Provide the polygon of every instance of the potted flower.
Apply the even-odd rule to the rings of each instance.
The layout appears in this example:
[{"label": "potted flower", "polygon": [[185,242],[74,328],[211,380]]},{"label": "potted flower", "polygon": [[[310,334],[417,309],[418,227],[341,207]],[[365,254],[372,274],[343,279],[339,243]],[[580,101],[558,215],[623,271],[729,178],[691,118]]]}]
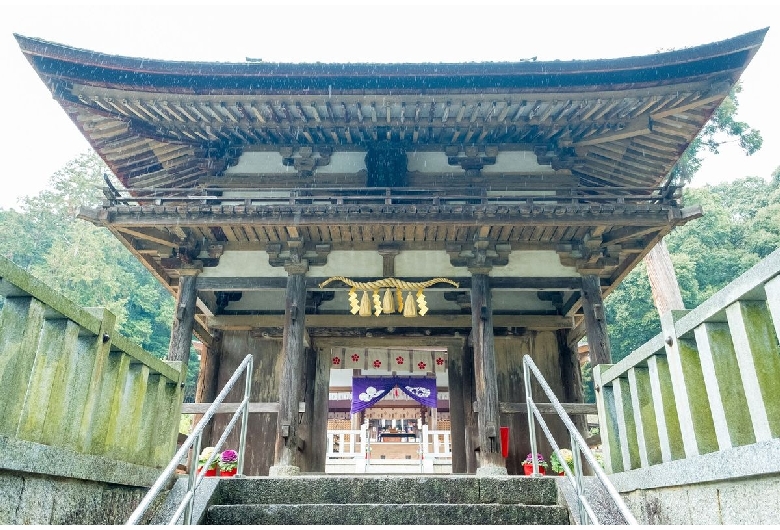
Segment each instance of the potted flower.
[{"label": "potted flower", "polygon": [[598,465],[603,469],[604,467],[604,462],[602,449],[599,447],[600,448],[592,449],[593,454]]},{"label": "potted flower", "polygon": [[564,466],[568,467],[570,471],[573,471],[573,455],[570,449],[563,448],[559,450],[563,459],[563,463],[558,457],[558,453],[554,452],[552,453],[550,458],[551,470],[559,475],[565,475]]},{"label": "potted flower", "polygon": [[[214,447],[207,447],[203,449],[198,458],[198,465],[197,472],[200,473],[202,468],[206,465],[211,458],[214,453],[215,449]],[[217,471],[218,463],[217,458],[213,458],[206,471],[205,476],[217,476]]]},{"label": "potted flower", "polygon": [[[526,458],[522,463],[525,476],[526,475],[533,475],[533,467],[534,457],[533,453],[529,453]],[[543,455],[537,452],[536,456],[536,460],[538,464],[538,472],[543,475],[546,474],[546,469],[547,463],[545,460]]]},{"label": "potted flower", "polygon": [[236,451],[231,449],[228,449],[219,454],[219,461],[220,476],[233,476],[236,474],[237,470],[238,455]]}]

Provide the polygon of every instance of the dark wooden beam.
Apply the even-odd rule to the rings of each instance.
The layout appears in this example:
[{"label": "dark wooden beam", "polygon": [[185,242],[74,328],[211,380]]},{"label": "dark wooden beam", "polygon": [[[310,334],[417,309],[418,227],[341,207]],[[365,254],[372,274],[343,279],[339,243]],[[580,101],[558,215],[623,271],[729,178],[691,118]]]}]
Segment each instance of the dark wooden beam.
[{"label": "dark wooden beam", "polygon": [[582,298],[590,356],[592,366],[603,364],[612,364],[609,340],[607,332],[606,318],[599,276],[588,275],[582,277]]},{"label": "dark wooden beam", "polygon": [[239,214],[230,212],[231,206],[224,207],[224,212],[212,211],[186,215],[177,211],[177,207],[165,207],[163,212],[157,212],[145,207],[139,212],[105,211],[108,223],[116,227],[140,228],[164,225],[178,225],[182,227],[198,226],[203,227],[234,225],[265,227],[274,226],[320,226],[324,224],[341,226],[390,225],[394,226],[424,224],[429,227],[436,225],[466,227],[486,226],[485,215],[493,225],[533,226],[591,226],[599,224],[662,228],[669,225],[670,207],[659,206],[649,210],[630,204],[621,205],[618,210],[613,203],[602,209],[599,204],[574,206],[563,204],[556,205],[519,206],[515,205],[494,205],[486,207],[465,205],[444,207],[425,205],[412,207],[398,206],[364,205],[344,206],[322,205],[288,207],[270,206],[259,206],[247,209]]},{"label": "dark wooden beam", "polygon": [[[249,402],[248,408],[249,413],[275,413],[279,411],[279,402],[273,402],[259,403],[257,402]],[[210,408],[213,403],[209,402],[207,403],[182,403],[181,414],[204,414]],[[240,405],[240,403],[227,403],[223,402],[217,406],[216,413],[219,414],[234,413]],[[305,412],[305,403],[300,402],[298,412]]]},{"label": "dark wooden beam", "polygon": [[[200,276],[197,281],[197,287],[199,291],[251,291],[284,290],[286,286],[286,279],[282,277],[207,277]],[[582,285],[578,277],[491,277],[491,290],[517,290],[532,291],[541,290],[578,291]],[[443,290],[448,291],[457,290],[468,291],[471,287],[472,277],[455,277],[450,279],[458,283],[459,287],[455,289],[451,284],[441,284],[430,287],[425,291]],[[324,277],[306,277],[305,282],[307,290],[320,290],[319,285],[328,279]],[[331,283],[323,290],[341,290],[348,291],[351,287],[341,283]],[[407,282],[420,282],[430,280],[430,278],[416,277],[403,277]],[[350,279],[359,282],[368,282],[378,279],[374,277],[354,277]]]},{"label": "dark wooden beam", "polygon": [[[468,329],[472,325],[470,316],[466,314],[438,315],[428,315],[411,318],[396,314],[364,317],[349,314],[339,315],[330,315],[315,314],[306,316],[306,325],[315,328],[403,328],[414,327],[422,329],[429,328],[453,328]],[[492,325],[497,328],[522,328],[534,330],[546,330],[569,329],[574,326],[574,318],[555,315],[492,315]],[[235,331],[262,328],[280,328],[284,326],[284,315],[216,315],[208,318],[208,325],[210,329],[230,330]]]},{"label": "dark wooden beam", "polygon": [[135,238],[148,241],[170,248],[177,248],[182,245],[182,240],[164,231],[157,228],[134,228],[123,226],[117,226],[116,229],[121,232],[125,233]]},{"label": "dark wooden beam", "polygon": [[[596,403],[560,403],[565,412],[570,415],[579,415],[598,414]],[[514,403],[500,402],[499,407],[501,413],[510,414],[527,414],[526,403]],[[535,403],[541,414],[557,414],[557,412],[551,403]]]},{"label": "dark wooden beam", "polygon": [[185,380],[190,352],[192,345],[193,330],[195,322],[195,305],[196,297],[195,280],[199,271],[195,269],[188,269],[179,277],[179,287],[171,333],[171,337],[167,361],[181,361],[182,382]]}]

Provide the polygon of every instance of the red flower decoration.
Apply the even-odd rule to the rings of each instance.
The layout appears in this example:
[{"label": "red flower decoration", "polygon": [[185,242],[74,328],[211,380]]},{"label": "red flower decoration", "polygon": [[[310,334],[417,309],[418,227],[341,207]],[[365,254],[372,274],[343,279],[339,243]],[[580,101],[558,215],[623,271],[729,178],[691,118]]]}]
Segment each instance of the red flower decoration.
[{"label": "red flower decoration", "polygon": [[357,354],[353,354],[351,357],[352,361],[354,362],[358,362],[360,358],[361,357]]},{"label": "red flower decoration", "polygon": [[440,357],[436,359],[436,364],[440,366],[444,364],[444,359]]},{"label": "red flower decoration", "polygon": [[335,365],[339,365],[341,361],[339,357],[334,357],[332,360],[333,364]]},{"label": "red flower decoration", "polygon": [[396,359],[397,364],[402,365],[404,362],[404,358],[402,356],[398,356]]},{"label": "red flower decoration", "polygon": [[373,366],[376,368],[380,368],[382,363],[381,362],[381,361],[377,359],[373,362]]},{"label": "red flower decoration", "polygon": [[421,370],[425,369],[426,367],[426,363],[422,362],[419,362],[418,364],[418,368]]}]

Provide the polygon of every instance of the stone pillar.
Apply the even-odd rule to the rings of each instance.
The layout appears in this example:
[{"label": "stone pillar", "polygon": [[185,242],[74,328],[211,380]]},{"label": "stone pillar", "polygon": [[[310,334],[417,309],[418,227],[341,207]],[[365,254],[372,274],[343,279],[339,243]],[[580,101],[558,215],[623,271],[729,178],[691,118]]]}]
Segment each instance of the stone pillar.
[{"label": "stone pillar", "polygon": [[469,268],[472,275],[471,294],[472,334],[474,353],[475,385],[477,399],[479,406],[477,419],[479,447],[477,475],[507,475],[507,469],[501,453],[499,433],[500,418],[493,330],[491,293],[489,287],[488,268]]},{"label": "stone pillar", "polygon": [[302,395],[302,378],[304,362],[305,304],[306,298],[305,273],[308,267],[305,261],[284,266],[288,273],[285,301],[285,314],[282,353],[282,370],[279,387],[279,407],[274,464],[268,472],[272,476],[298,475],[301,468],[296,464],[299,444],[298,425],[299,402]]},{"label": "stone pillar", "polygon": [[591,363],[593,367],[603,363],[609,364],[612,362],[602,295],[599,276],[594,275],[587,275],[582,277],[582,290],[583,310],[585,318],[586,331],[590,354]]}]

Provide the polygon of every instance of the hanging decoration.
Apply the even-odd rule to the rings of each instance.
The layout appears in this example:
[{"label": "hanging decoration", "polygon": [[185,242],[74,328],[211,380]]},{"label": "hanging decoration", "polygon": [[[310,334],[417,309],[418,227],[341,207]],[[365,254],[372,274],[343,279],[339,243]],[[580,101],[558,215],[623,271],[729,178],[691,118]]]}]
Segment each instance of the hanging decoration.
[{"label": "hanging decoration", "polygon": [[341,348],[332,348],[330,357],[332,369],[344,369],[379,370],[396,372],[400,374],[421,374],[446,373],[448,368],[448,354],[446,350],[405,349],[390,348],[339,347]]},{"label": "hanging decoration", "polygon": [[[429,311],[423,290],[438,283],[449,283],[458,289],[459,283],[445,278],[436,278],[423,282],[409,282],[394,278],[388,278],[367,282],[357,282],[345,277],[337,276],[328,279],[319,285],[321,289],[333,281],[340,281],[351,287],[348,296],[350,307],[350,313],[369,317],[372,313],[376,316],[398,312],[407,317],[423,316]],[[362,298],[358,301],[358,290],[363,291]],[[380,296],[381,288],[385,288],[384,296]],[[405,301],[403,294],[404,290],[408,292]],[[395,299],[393,295],[393,289],[395,293]]]},{"label": "hanging decoration", "polygon": [[355,377],[352,381],[352,397],[351,414],[355,413],[372,406],[385,397],[394,393],[398,395],[399,390],[416,401],[427,407],[437,408],[437,389],[435,377],[404,376],[368,376],[366,377]]}]

